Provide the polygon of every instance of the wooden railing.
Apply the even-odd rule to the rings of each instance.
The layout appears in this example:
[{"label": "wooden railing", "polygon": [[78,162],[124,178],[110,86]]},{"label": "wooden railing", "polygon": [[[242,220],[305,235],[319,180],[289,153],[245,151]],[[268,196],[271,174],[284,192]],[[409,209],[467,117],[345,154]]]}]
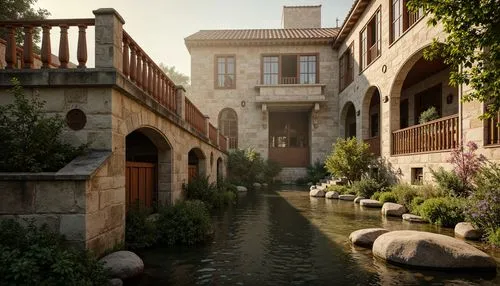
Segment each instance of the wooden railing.
[{"label": "wooden railing", "polygon": [[122,40],[123,48],[123,66],[122,70],[123,74],[145,92],[152,97],[162,105],[175,113],[176,111],[176,85],[166,74],[144,51],[131,37],[129,34],[124,31]]},{"label": "wooden railing", "polygon": [[436,151],[448,150],[456,148],[459,143],[458,120],[458,115],[454,115],[442,118],[423,124],[413,126],[392,132],[392,154],[394,155],[418,153]]},{"label": "wooden railing", "polygon": [[227,151],[228,148],[226,147],[228,146],[227,143],[227,136],[226,138],[223,134],[219,133],[219,146],[221,150],[226,151]]},{"label": "wooden railing", "polygon": [[186,97],[185,98],[185,120],[198,131],[202,134],[206,136],[207,134],[206,126],[205,121],[205,117],[193,103]]},{"label": "wooden railing", "polygon": [[487,127],[487,133],[485,145],[489,145],[500,144],[500,112],[498,112],[495,116],[487,120],[486,129]]},{"label": "wooden railing", "polygon": [[416,12],[413,12],[409,11],[408,14],[408,26],[410,27],[418,21],[423,13],[422,14],[420,10]]},{"label": "wooden railing", "polygon": [[297,84],[297,78],[295,77],[281,77],[281,82],[279,83],[284,84]]},{"label": "wooden railing", "polygon": [[367,139],[366,139],[363,141],[369,145],[369,151],[375,155],[376,156],[380,156],[381,154],[381,152],[380,137],[378,136]]},{"label": "wooden railing", "polygon": [[212,144],[217,145],[217,130],[210,122],[209,125],[209,138],[212,143]]},{"label": "wooden railing", "polygon": [[[6,50],[5,57],[6,65],[6,69],[14,69],[20,66],[24,69],[31,69],[35,68],[35,58],[33,38],[34,28],[42,28],[42,44],[40,52],[41,68],[49,68],[53,67],[52,60],[52,53],[50,35],[50,31],[52,27],[60,27],[60,32],[59,51],[58,56],[59,64],[58,68],[66,68],[70,67],[69,60],[70,55],[69,50],[68,33],[68,29],[73,26],[78,26],[78,39],[77,52],[78,68],[86,68],[87,54],[86,27],[95,25],[95,19],[90,18],[86,19],[63,19],[41,20],[18,20],[0,21],[0,27],[7,29]],[[23,29],[24,35],[24,41],[22,51],[22,65],[18,65],[18,49],[15,39],[17,29]]]}]

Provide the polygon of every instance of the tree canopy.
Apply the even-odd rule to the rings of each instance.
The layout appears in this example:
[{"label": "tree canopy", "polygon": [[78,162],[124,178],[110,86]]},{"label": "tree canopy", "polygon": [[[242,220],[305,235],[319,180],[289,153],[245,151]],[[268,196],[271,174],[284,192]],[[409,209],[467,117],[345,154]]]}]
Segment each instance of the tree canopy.
[{"label": "tree canopy", "polygon": [[482,118],[493,117],[500,108],[500,0],[410,0],[408,5],[411,10],[415,11],[421,8],[429,15],[429,25],[435,26],[441,23],[447,35],[443,42],[439,42],[436,38],[429,48],[424,51],[424,57],[429,60],[436,58],[443,58],[445,63],[451,67],[450,84],[457,86],[463,84],[470,86],[473,90],[463,96],[463,100],[468,101],[477,100],[486,104],[486,109]]},{"label": "tree canopy", "polygon": [[[50,15],[50,13],[48,10],[40,8],[36,9],[34,7],[38,0],[0,0],[0,7],[2,7],[0,10],[0,21],[7,20],[32,19],[43,19]],[[19,45],[23,43],[23,34],[19,28],[16,34],[16,41]],[[39,33],[34,33],[34,42],[37,43],[40,41],[40,37]],[[5,31],[0,30],[0,37],[5,39]]]}]

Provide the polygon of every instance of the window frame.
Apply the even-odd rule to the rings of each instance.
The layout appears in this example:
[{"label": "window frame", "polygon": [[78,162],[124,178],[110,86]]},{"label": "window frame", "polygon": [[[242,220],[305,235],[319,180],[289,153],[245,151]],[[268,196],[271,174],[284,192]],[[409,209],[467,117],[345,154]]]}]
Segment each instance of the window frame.
[{"label": "window frame", "polygon": [[417,24],[425,17],[423,10],[419,8],[418,17],[413,23],[409,24],[409,18],[410,13],[407,6],[408,0],[396,0],[401,2],[402,10],[400,17],[402,23],[401,26],[401,31],[397,38],[394,34],[394,27],[393,23],[394,19],[394,11],[393,4],[395,0],[389,0],[389,25],[390,23],[389,30],[389,48],[406,34],[410,30]]},{"label": "window frame", "polygon": [[[228,143],[229,149],[237,149],[238,147],[239,136],[238,132],[239,132],[238,120],[238,116],[237,112],[233,109],[228,107],[222,109],[219,113],[218,118],[218,128],[221,134],[227,137],[228,139]],[[223,121],[225,122],[233,122],[233,120],[223,120],[223,118],[224,112],[228,112],[232,113],[235,117],[234,123],[235,125],[235,136],[230,136],[232,135],[230,131],[231,130],[230,126],[227,128],[226,127],[223,123]],[[228,134],[224,134],[226,130],[226,128],[228,132]],[[234,146],[232,146],[231,142],[234,142]]]},{"label": "window frame", "polygon": [[[265,54],[261,54],[261,70],[260,83],[263,85],[294,85],[292,84],[282,84],[282,56],[289,56],[293,55],[296,56],[297,64],[297,69],[295,77],[296,81],[296,84],[302,84],[300,85],[309,84],[320,84],[320,57],[319,53],[278,53],[280,54],[274,53]],[[300,83],[300,75],[303,74],[300,68],[300,56],[312,56],[316,57],[316,61],[315,70],[316,79],[315,83]],[[264,57],[278,57],[278,84],[264,84]],[[309,74],[311,73],[306,73]]]},{"label": "window frame", "polygon": [[[382,53],[382,11],[381,6],[379,6],[360,31],[359,36],[360,43],[359,44],[359,74],[360,74],[374,63],[377,59],[381,57]],[[375,33],[377,40],[368,48],[369,42],[368,27],[372,21],[375,21]],[[363,61],[363,57],[365,54],[367,55],[366,60],[368,62],[368,57],[370,50],[376,44],[378,51],[376,57],[370,59],[369,63],[366,63]],[[363,51],[363,34],[366,30],[366,52]],[[379,14],[379,19],[376,18]]]},{"label": "window frame", "polygon": [[[214,89],[235,89],[236,87],[236,65],[237,67],[236,59],[236,55],[234,54],[219,54],[214,56]],[[227,71],[228,62],[227,61],[228,58],[232,58],[234,63],[234,70],[232,74],[226,72],[224,73],[219,73],[219,71],[218,66],[219,68],[218,62],[219,58],[225,58],[225,71]],[[233,77],[233,81],[231,85],[229,86],[220,86],[219,83],[219,75],[232,75]]]},{"label": "window frame", "polygon": [[[339,92],[341,92],[347,88],[354,80],[354,41],[351,42],[351,43],[343,53],[339,59]],[[347,63],[347,67],[344,67],[344,61],[348,62]],[[351,77],[346,80],[347,79],[345,78],[349,76]],[[348,58],[345,61],[344,58]],[[345,74],[343,71],[345,68]]]}]

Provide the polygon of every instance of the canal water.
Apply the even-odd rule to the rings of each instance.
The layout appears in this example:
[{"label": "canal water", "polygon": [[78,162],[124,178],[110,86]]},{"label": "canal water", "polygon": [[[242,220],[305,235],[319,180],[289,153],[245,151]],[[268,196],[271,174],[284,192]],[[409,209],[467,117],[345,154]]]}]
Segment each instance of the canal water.
[{"label": "canal water", "polygon": [[[453,230],[430,225],[406,223],[397,218],[383,218],[380,214],[380,209],[367,209],[351,202],[318,198],[310,198],[305,188],[285,188],[279,191],[256,191],[240,194],[236,205],[214,217],[215,231],[215,238],[205,245],[187,248],[163,249],[150,249],[139,253],[145,264],[145,273],[137,284],[142,285],[399,285],[500,285],[500,267],[496,273],[452,272],[445,272],[416,269],[408,269],[388,264],[372,257],[370,250],[352,247],[348,241],[348,237],[351,232],[362,228],[383,227],[392,230],[410,229],[435,232],[453,236]],[[500,266],[500,252],[487,250],[497,261]],[[486,247],[478,243],[479,248]]]}]

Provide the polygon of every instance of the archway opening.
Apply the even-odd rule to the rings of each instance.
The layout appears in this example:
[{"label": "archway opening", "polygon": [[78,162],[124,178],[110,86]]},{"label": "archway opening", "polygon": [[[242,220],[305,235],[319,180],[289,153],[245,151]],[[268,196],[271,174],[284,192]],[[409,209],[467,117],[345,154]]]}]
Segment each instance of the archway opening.
[{"label": "archway opening", "polygon": [[225,108],[219,112],[219,119],[218,126],[221,133],[228,138],[229,144],[229,149],[238,149],[238,118],[236,113],[233,109],[229,108]]},{"label": "archway opening", "polygon": [[391,107],[392,155],[409,154],[454,149],[458,143],[458,88],[449,85],[450,67],[441,59],[436,59],[429,61],[423,58],[423,52],[421,51],[414,55],[403,65],[394,82],[391,92]]},{"label": "archway opening", "polygon": [[171,149],[170,145],[164,136],[157,130],[145,127],[136,130],[126,136],[126,172],[125,176],[126,186],[126,205],[128,210],[132,206],[136,205],[149,208],[159,204],[169,204],[171,193]]},{"label": "archway opening", "polygon": [[201,149],[197,148],[194,148],[189,151],[188,156],[188,182],[191,182],[193,178],[197,177],[198,176],[205,176],[206,172],[205,160],[205,156]]},{"label": "archway opening", "polygon": [[370,87],[367,92],[363,101],[363,107],[362,130],[364,142],[370,146],[370,150],[374,155],[379,156],[381,155],[380,133],[381,111],[380,98],[380,94],[378,88],[374,87]]},{"label": "archway opening", "polygon": [[222,158],[219,157],[217,160],[216,166],[217,182],[222,182],[224,180],[223,167],[223,163]]},{"label": "archway opening", "polygon": [[343,124],[343,133],[341,129],[341,133],[347,140],[347,138],[356,137],[356,113],[354,105],[352,102],[349,102],[345,104],[343,109],[341,113],[341,121]]}]

